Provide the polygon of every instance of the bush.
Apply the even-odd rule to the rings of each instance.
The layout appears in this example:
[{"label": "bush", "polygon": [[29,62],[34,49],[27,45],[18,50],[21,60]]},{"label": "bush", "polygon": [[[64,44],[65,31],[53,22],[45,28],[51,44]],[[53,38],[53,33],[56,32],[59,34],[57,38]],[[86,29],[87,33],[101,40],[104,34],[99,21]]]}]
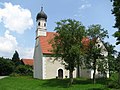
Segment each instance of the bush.
[{"label": "bush", "polygon": [[120,89],[120,84],[119,86],[118,82],[112,81],[108,83],[108,87],[111,88]]},{"label": "bush", "polygon": [[110,88],[112,88],[119,89],[120,87],[120,85],[118,83],[118,73],[113,73],[110,78],[110,80],[107,86]]},{"label": "bush", "polygon": [[25,65],[20,65],[16,67],[15,73],[22,75],[32,75],[33,73],[33,71],[31,70],[33,70],[31,66]]},{"label": "bush", "polygon": [[9,75],[15,77],[17,77],[21,75],[14,72],[11,74]]},{"label": "bush", "polygon": [[15,65],[14,64],[10,59],[0,58],[0,76],[9,75],[10,74],[14,71]]}]

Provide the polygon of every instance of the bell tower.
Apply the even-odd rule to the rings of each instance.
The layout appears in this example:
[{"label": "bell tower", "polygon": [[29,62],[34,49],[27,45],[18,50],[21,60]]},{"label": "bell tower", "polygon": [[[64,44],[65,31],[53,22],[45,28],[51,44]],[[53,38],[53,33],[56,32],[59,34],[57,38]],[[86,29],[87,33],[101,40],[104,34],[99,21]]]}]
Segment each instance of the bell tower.
[{"label": "bell tower", "polygon": [[43,79],[44,79],[44,69],[43,71],[44,67],[43,69],[44,63],[43,56],[41,47],[40,42],[40,36],[41,36],[45,37],[47,32],[46,24],[47,20],[47,15],[44,13],[43,8],[44,7],[41,7],[41,11],[37,14],[36,19],[36,25],[37,23],[36,27],[37,25],[36,30],[36,40],[34,52],[34,57],[33,55],[34,61],[34,66],[33,64],[34,68],[34,75],[33,73],[34,78]]},{"label": "bell tower", "polygon": [[44,12],[43,9],[43,7],[41,7],[41,11],[37,14],[36,20],[37,24],[36,36],[36,40],[39,36],[46,36],[47,28],[46,29],[47,16]]}]

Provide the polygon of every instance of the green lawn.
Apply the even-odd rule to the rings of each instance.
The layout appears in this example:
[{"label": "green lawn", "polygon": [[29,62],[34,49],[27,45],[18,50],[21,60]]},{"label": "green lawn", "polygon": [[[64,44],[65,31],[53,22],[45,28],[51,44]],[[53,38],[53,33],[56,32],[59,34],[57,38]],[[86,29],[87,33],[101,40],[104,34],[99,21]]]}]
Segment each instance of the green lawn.
[{"label": "green lawn", "polygon": [[68,87],[68,79],[61,80],[57,79],[43,80],[34,79],[31,77],[26,76],[22,76],[20,77],[8,77],[0,80],[0,90],[111,90],[106,88],[105,87],[106,82],[107,84],[106,80],[101,79],[97,80],[97,84],[92,84],[92,81],[91,80],[81,79],[76,79],[74,80],[74,84],[70,87]]}]

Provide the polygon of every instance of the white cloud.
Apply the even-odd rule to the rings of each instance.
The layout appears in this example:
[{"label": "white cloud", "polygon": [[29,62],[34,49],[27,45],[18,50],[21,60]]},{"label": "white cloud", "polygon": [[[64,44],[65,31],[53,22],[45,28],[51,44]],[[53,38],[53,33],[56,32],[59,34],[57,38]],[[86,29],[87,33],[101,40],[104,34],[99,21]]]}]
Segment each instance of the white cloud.
[{"label": "white cloud", "polygon": [[0,36],[0,57],[3,56],[3,57],[12,58],[13,55],[15,50],[17,50],[20,56],[20,58],[31,58],[33,57],[33,53],[34,49],[30,47],[19,46],[21,45],[17,42],[17,38],[11,34],[11,31],[16,32],[20,34],[24,33],[25,30],[31,29],[31,28],[33,25],[33,21],[31,17],[31,12],[27,9],[22,8],[20,5],[14,5],[10,3],[0,3],[1,6],[2,4],[3,8],[0,8],[0,23],[3,23],[5,28],[6,28],[6,30],[3,36]]},{"label": "white cloud", "polygon": [[8,58],[12,58],[12,54],[13,55],[15,50],[17,50],[20,56],[20,58],[33,58],[33,56],[34,48],[27,47],[23,47],[19,46],[18,41],[17,43],[16,37],[12,36],[8,30],[7,30],[2,38],[1,36],[0,39],[0,56],[7,57]]},{"label": "white cloud", "polygon": [[0,52],[4,52],[2,53],[6,52],[10,53],[10,52],[14,51],[18,44],[16,38],[10,34],[11,33],[7,30],[2,38],[1,36],[0,39]]},{"label": "white cloud", "polygon": [[12,36],[8,30],[7,30],[2,38],[1,36],[0,39],[0,55],[4,57],[11,58],[12,58],[12,54],[13,55],[15,50],[17,50],[20,56],[20,58],[33,58],[33,56],[34,48],[24,47],[19,46],[18,41],[17,43],[16,37]]},{"label": "white cloud", "polygon": [[73,16],[78,17],[84,17],[82,14],[85,10],[90,8],[92,6],[91,3],[90,4],[88,0],[80,0],[80,7],[78,7],[78,9],[77,13]]},{"label": "white cloud", "polygon": [[79,7],[80,10],[85,9],[91,7],[91,4],[84,4]]},{"label": "white cloud", "polygon": [[33,58],[33,56],[34,48],[28,48],[22,47],[18,47],[18,49],[17,49],[20,55],[20,58]]},{"label": "white cloud", "polygon": [[81,0],[82,2],[87,3],[88,3],[88,0]]},{"label": "white cloud", "polygon": [[5,33],[3,37],[2,35],[0,38],[0,56],[6,57],[7,58],[11,58],[11,56],[16,48],[17,48],[18,43],[17,42],[16,38],[10,34],[10,33],[7,29]]},{"label": "white cloud", "polygon": [[33,21],[31,17],[31,12],[27,9],[22,8],[20,5],[13,5],[10,3],[4,3],[4,8],[0,8],[0,22],[4,23],[4,27],[11,31],[16,31],[18,33],[22,33],[20,34],[24,33],[25,30],[30,29],[33,25]]}]

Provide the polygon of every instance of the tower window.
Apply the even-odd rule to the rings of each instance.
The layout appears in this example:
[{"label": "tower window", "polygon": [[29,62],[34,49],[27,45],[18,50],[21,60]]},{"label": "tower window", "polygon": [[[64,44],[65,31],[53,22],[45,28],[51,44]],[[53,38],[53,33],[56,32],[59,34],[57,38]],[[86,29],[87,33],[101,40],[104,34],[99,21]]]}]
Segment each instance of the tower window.
[{"label": "tower window", "polygon": [[98,44],[98,49],[100,46],[100,44]]},{"label": "tower window", "polygon": [[38,26],[40,26],[40,22],[39,21]]},{"label": "tower window", "polygon": [[44,26],[46,26],[46,23],[44,23]]}]

